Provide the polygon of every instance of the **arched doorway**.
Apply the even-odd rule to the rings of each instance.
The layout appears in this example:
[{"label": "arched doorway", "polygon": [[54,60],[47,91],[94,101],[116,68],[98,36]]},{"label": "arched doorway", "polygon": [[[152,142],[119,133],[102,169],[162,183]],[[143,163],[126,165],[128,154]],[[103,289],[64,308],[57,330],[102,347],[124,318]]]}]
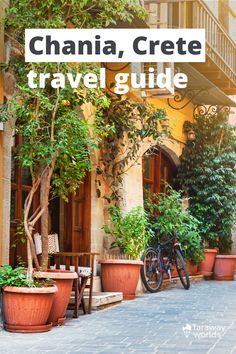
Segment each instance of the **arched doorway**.
[{"label": "arched doorway", "polygon": [[158,147],[154,147],[149,150],[144,154],[143,159],[143,186],[144,196],[148,195],[150,196],[155,193],[156,194],[163,192],[165,193],[165,181],[172,186],[174,178],[176,175],[176,166],[173,160],[167,151],[162,148]]}]

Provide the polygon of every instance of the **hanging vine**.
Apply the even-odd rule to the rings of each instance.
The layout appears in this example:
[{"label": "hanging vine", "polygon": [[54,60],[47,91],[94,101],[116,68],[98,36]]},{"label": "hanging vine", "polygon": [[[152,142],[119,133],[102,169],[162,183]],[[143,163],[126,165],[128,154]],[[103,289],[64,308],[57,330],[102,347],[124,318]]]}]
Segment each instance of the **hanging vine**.
[{"label": "hanging vine", "polygon": [[161,143],[162,139],[168,135],[168,128],[162,129],[160,124],[166,120],[166,113],[164,109],[155,109],[151,104],[145,103],[135,102],[125,96],[114,96],[110,98],[110,104],[104,113],[106,120],[106,124],[113,125],[113,132],[106,136],[103,140],[100,147],[101,155],[99,163],[97,167],[97,176],[96,180],[97,186],[97,196],[101,198],[101,186],[103,180],[108,188],[110,194],[102,196],[109,202],[113,201],[118,204],[122,198],[123,176],[137,161],[139,157],[140,147],[144,141],[156,144]]}]

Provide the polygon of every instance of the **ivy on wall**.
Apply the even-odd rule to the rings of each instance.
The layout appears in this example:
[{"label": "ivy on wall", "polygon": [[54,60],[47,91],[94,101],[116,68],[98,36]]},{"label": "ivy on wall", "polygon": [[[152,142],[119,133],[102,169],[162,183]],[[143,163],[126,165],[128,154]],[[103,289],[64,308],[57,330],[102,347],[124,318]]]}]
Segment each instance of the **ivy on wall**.
[{"label": "ivy on wall", "polygon": [[106,121],[109,126],[113,125],[113,131],[104,138],[100,146],[101,156],[99,164],[97,168],[97,196],[101,197],[101,179],[105,182],[110,193],[103,196],[109,203],[113,201],[117,204],[122,200],[123,175],[137,162],[141,145],[145,141],[156,145],[161,143],[162,139],[168,135],[168,128],[165,129],[161,128],[162,122],[166,120],[166,113],[164,109],[156,109],[150,104],[137,102],[133,101],[125,96],[113,96],[108,107],[104,113]]}]

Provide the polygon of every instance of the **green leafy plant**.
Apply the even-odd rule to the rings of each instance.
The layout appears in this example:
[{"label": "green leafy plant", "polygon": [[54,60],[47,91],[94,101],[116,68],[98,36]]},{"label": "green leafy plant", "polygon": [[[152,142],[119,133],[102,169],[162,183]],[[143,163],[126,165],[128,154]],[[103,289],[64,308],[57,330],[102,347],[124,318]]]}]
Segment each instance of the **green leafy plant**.
[{"label": "green leafy plant", "polygon": [[218,247],[221,253],[229,252],[232,243],[231,238],[232,228],[235,221],[236,200],[235,196],[236,190],[236,142],[235,127],[228,125],[228,114],[217,113],[198,116],[193,126],[196,138],[194,142],[188,142],[180,158],[181,163],[178,172],[177,180],[184,191],[190,198],[190,210],[191,214],[199,219],[200,223],[199,230],[202,238],[208,247]]},{"label": "green leafy plant", "polygon": [[5,286],[26,287],[42,287],[46,285],[51,285],[53,281],[49,279],[39,280],[36,277],[32,280],[28,279],[27,274],[27,269],[22,266],[17,267],[13,269],[10,265],[4,265],[0,270],[0,288]]},{"label": "green leafy plant", "polygon": [[106,121],[109,126],[113,126],[113,131],[103,139],[100,147],[101,155],[99,166],[97,168],[97,195],[101,196],[100,188],[101,182],[101,178],[105,181],[111,193],[103,197],[109,202],[119,203],[122,199],[122,189],[123,175],[137,162],[141,145],[145,141],[156,144],[161,143],[162,139],[168,135],[168,129],[161,129],[161,123],[166,120],[166,113],[164,109],[157,109],[150,104],[141,102],[136,102],[125,96],[116,96],[114,95],[110,97],[110,104],[106,109],[104,113],[106,117]]},{"label": "green leafy plant", "polygon": [[138,259],[140,255],[145,249],[150,239],[153,235],[148,226],[148,219],[147,214],[144,209],[140,206],[132,209],[131,211],[124,215],[120,209],[120,208],[113,206],[109,207],[109,214],[111,218],[111,225],[105,225],[104,228],[105,232],[113,236],[115,240],[112,245],[112,247],[118,247],[125,255],[134,259]]},{"label": "green leafy plant", "polygon": [[194,217],[190,213],[188,209],[183,209],[183,201],[181,195],[181,191],[177,191],[167,184],[166,193],[155,194],[145,200],[145,207],[150,211],[151,215],[157,215],[152,221],[153,227],[157,225],[161,238],[176,235],[185,253],[185,258],[195,264],[199,263],[204,258],[203,253],[203,248],[199,231],[200,222]]}]

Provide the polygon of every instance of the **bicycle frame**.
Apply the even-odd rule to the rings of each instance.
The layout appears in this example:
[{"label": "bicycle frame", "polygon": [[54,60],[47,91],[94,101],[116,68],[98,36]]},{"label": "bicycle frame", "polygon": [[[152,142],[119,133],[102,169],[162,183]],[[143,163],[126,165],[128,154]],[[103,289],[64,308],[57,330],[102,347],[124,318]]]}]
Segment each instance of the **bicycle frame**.
[{"label": "bicycle frame", "polygon": [[[141,268],[141,277],[144,285],[149,292],[154,293],[160,290],[163,280],[163,273],[166,273],[170,281],[172,282],[172,271],[175,267],[178,274],[177,276],[180,280],[182,284],[185,289],[189,289],[190,285],[190,281],[188,273],[186,268],[186,264],[180,242],[178,240],[177,235],[173,233],[168,240],[163,242],[163,236],[161,240],[158,234],[158,230],[155,230],[156,237],[155,239],[157,243],[154,245],[150,245],[142,256],[143,265]],[[173,278],[173,282],[176,283],[177,279]]]},{"label": "bicycle frame", "polygon": [[[182,254],[182,249],[181,245],[178,241],[176,237],[175,237],[169,241],[165,242],[166,243],[161,243],[159,236],[158,239],[158,243],[157,250],[158,252],[161,256],[162,265],[162,269],[160,269],[161,272],[167,274],[170,280],[171,280],[171,267],[174,263],[174,253],[176,248],[178,248],[181,252]],[[165,246],[169,244],[172,243],[170,252],[169,253],[166,257],[163,256],[163,252],[162,252],[165,248]]]}]

